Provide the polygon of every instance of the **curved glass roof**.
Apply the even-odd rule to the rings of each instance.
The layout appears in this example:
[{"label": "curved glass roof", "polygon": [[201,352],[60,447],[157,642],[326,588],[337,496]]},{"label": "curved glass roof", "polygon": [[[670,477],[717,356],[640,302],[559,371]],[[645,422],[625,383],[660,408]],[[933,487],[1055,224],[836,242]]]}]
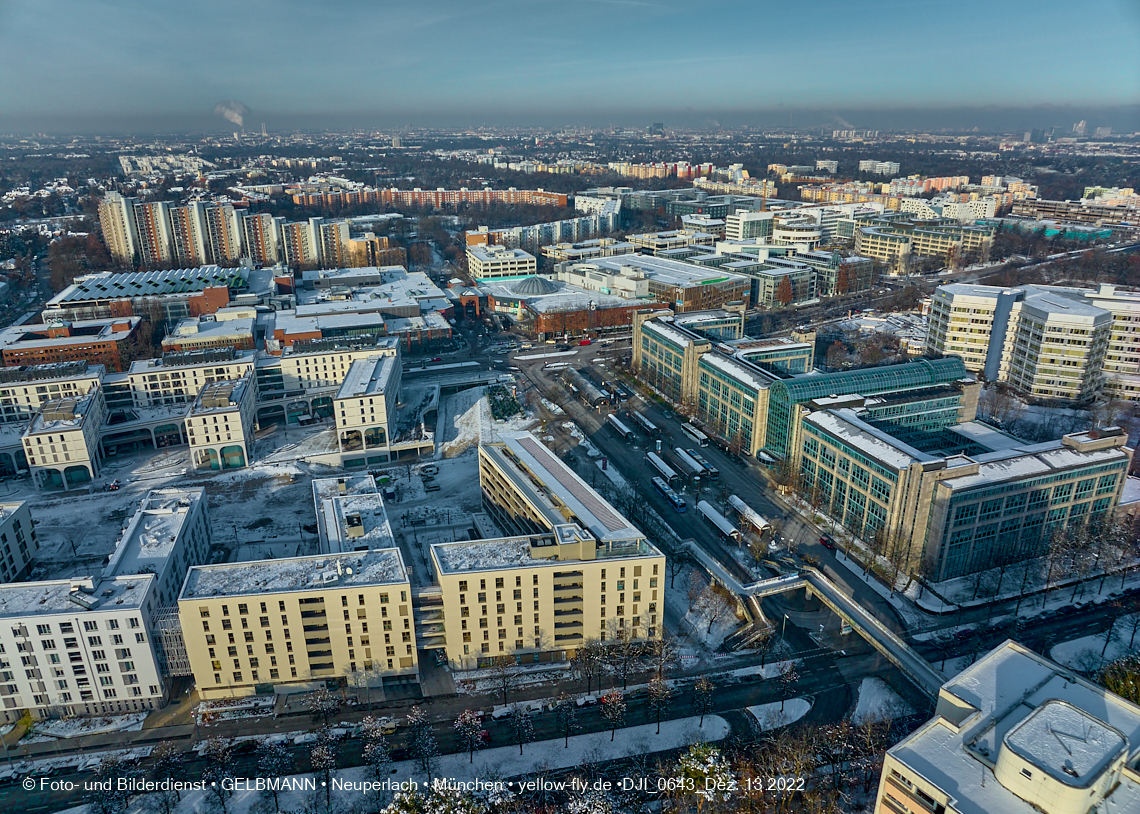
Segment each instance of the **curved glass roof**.
[{"label": "curved glass roof", "polygon": [[963,378],[972,378],[959,357],[946,357],[938,359],[922,359],[911,362],[850,371],[842,371],[824,374],[798,376],[792,379],[774,381],[770,386],[770,396],[791,403],[803,403],[815,398],[837,395],[872,395],[948,383]]}]

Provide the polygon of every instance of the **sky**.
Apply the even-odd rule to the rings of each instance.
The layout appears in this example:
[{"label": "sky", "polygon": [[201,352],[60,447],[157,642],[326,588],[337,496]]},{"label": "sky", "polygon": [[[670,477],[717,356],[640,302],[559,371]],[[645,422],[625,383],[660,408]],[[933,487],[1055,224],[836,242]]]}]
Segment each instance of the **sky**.
[{"label": "sky", "polygon": [[245,127],[277,129],[333,127],[596,125],[642,125],[656,120],[679,126],[791,123],[889,127],[920,120],[952,127],[1071,125],[1065,117],[1080,116],[1099,124],[1140,116],[1140,0],[817,0],[811,3],[769,0],[422,0],[398,3],[387,0],[0,0],[0,131],[233,130],[213,109],[224,100],[239,100],[251,110]]}]

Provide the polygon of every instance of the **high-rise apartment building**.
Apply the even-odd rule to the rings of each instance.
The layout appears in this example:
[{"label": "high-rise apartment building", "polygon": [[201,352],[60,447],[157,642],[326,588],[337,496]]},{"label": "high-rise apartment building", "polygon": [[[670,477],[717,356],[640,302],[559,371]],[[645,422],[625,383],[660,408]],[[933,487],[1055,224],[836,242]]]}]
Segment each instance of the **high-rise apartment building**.
[{"label": "high-rise apartment building", "polygon": [[140,202],[133,205],[134,221],[137,232],[138,261],[145,266],[167,266],[173,263],[175,259],[169,212],[169,205],[165,202]]},{"label": "high-rise apartment building", "polygon": [[99,217],[102,233],[110,254],[117,262],[127,265],[133,264],[138,253],[137,227],[135,223],[134,212],[135,198],[127,198],[116,192],[110,192],[99,202]]},{"label": "high-rise apartment building", "polygon": [[[1116,297],[1111,286],[1100,299],[1093,299],[1088,292],[1076,289],[1041,286],[1026,286],[1013,289],[966,284],[940,285],[932,299],[927,351],[934,353],[961,356],[968,369],[982,373],[989,381],[1004,381],[1025,394],[1041,399],[1086,402],[1099,396],[1105,381],[1108,350],[1112,339],[1114,374],[1129,374],[1140,357],[1140,335],[1133,330],[1132,314],[1140,304],[1140,297]],[[1119,313],[1119,322],[1113,312],[1099,303],[1113,302]]]},{"label": "high-rise apartment building", "polygon": [[281,248],[282,228],[285,224],[285,218],[276,218],[266,213],[243,215],[240,220],[241,240],[245,254],[253,263],[261,265],[271,265],[279,261],[281,256]]}]

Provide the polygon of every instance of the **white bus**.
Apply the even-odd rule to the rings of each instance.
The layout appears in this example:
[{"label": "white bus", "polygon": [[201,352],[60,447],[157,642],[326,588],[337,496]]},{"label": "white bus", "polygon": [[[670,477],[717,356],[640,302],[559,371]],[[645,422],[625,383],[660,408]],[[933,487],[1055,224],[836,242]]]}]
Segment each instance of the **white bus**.
[{"label": "white bus", "polygon": [[649,452],[646,456],[646,460],[649,462],[665,481],[670,488],[674,488],[681,482],[681,478],[674,469],[667,464],[660,456],[653,452]]},{"label": "white bus", "polygon": [[709,444],[709,438],[705,434],[692,424],[687,422],[681,424],[681,430],[686,435],[700,447],[707,447]]}]

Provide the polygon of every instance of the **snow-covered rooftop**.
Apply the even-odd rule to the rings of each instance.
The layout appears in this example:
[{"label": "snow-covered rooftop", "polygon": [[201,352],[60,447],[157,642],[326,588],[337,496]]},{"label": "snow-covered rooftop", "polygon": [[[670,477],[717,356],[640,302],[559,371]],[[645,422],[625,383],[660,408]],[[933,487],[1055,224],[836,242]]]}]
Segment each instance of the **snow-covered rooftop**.
[{"label": "snow-covered rooftop", "polygon": [[838,438],[848,442],[855,449],[880,462],[897,470],[902,470],[915,463],[936,460],[933,456],[920,451],[861,420],[855,412],[847,407],[842,409],[816,411],[805,416],[804,421],[814,425]]},{"label": "snow-covered rooftop", "polygon": [[99,581],[85,580],[61,580],[0,584],[0,617],[8,618],[29,616],[37,618],[56,613],[77,616],[93,611],[119,612],[137,610],[143,606],[148,593],[156,583],[154,575],[146,574]]},{"label": "snow-covered rooftop", "polygon": [[103,572],[105,578],[128,576],[145,572],[161,576],[167,568],[168,560],[178,538],[183,532],[187,518],[194,513],[196,504],[204,499],[204,490],[200,488],[188,489],[157,489],[148,493],[124,530]]},{"label": "snow-covered rooftop", "polygon": [[[573,513],[580,525],[602,542],[643,538],[641,532],[545,446],[528,432],[502,434],[502,445],[485,445],[485,449],[513,479],[536,507],[547,514],[553,527],[568,522],[561,508],[551,502],[551,498]],[[500,454],[504,448],[510,451],[511,457]],[[519,464],[526,469],[520,471]]]},{"label": "snow-covered rooftop", "polygon": [[[397,370],[397,357],[389,355],[377,355],[353,361],[336,395],[336,399],[359,398],[368,396],[385,395],[391,381],[393,373]],[[399,394],[387,394],[395,397]]]},{"label": "snow-covered rooftop", "polygon": [[1128,746],[1121,734],[1087,713],[1065,701],[1049,700],[1037,708],[1026,718],[1006,734],[1004,741],[1006,746],[1054,778],[1068,785],[1083,785],[1098,774]]},{"label": "snow-covered rooftop", "polygon": [[637,255],[621,255],[609,258],[597,258],[589,261],[584,265],[596,267],[610,274],[621,274],[623,267],[635,269],[653,282],[664,285],[687,288],[727,281],[746,281],[747,277],[718,269],[702,267],[671,258],[636,254]]},{"label": "snow-covered rooftop", "polygon": [[[892,757],[950,796],[958,814],[1039,814],[1039,810],[999,781],[991,767],[1003,760],[1002,752],[1006,749],[1061,783],[1086,788],[1097,785],[1092,780],[1121,750],[1127,750],[1130,764],[1140,757],[1140,708],[1014,642],[1008,640],[942,686],[937,715],[889,751]],[[1127,774],[1120,774],[1119,785],[1108,784],[1109,796],[1088,798],[1087,806],[1105,814],[1128,814],[1140,801],[1140,784]]]},{"label": "snow-covered rooftop", "polygon": [[727,357],[722,356],[714,352],[702,355],[698,364],[706,364],[719,370],[728,376],[756,390],[766,390],[771,382],[764,378],[749,365],[743,362]]},{"label": "snow-covered rooftop", "polygon": [[642,324],[642,331],[648,331],[656,334],[683,348],[691,344],[697,340],[691,336],[678,330],[661,319],[653,319]]},{"label": "snow-covered rooftop", "polygon": [[246,596],[267,593],[316,590],[324,588],[406,583],[408,578],[399,550],[394,548],[366,551],[214,565],[194,566],[189,571],[179,599],[183,601],[196,598],[222,596]]}]

